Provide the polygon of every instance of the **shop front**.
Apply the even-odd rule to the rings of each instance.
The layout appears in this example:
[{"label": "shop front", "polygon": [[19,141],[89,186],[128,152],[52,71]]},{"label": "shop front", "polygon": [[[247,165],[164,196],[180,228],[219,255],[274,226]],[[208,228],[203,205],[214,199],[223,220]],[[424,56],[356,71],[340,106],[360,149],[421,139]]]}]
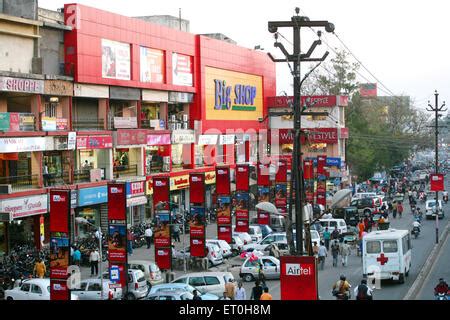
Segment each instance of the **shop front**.
[{"label": "shop front", "polygon": [[185,211],[189,212],[190,207],[189,204],[189,174],[182,175],[170,177],[170,201],[178,206],[172,206],[172,213],[178,214],[182,215],[184,210]]},{"label": "shop front", "polygon": [[141,115],[140,119],[141,123],[141,128],[144,128],[156,130],[168,130],[166,119],[168,119],[168,108],[169,96],[167,91],[142,90],[142,98]]},{"label": "shop front", "polygon": [[216,177],[216,173],[214,169],[213,171],[209,171],[205,173],[205,190],[206,194],[205,199],[206,208],[209,209],[213,208],[213,204],[215,203],[215,199],[213,197],[214,193],[215,195]]},{"label": "shop front", "polygon": [[110,129],[129,129],[138,128],[137,118],[138,112],[140,108],[141,92],[139,89],[133,88],[115,87],[111,86],[109,96],[109,119]]},{"label": "shop front", "polygon": [[80,217],[84,218],[95,227],[85,224],[76,224],[75,234],[78,239],[87,237],[99,227],[103,230],[107,230],[107,220],[102,218],[102,212],[107,211],[107,201],[108,197],[107,190],[107,185],[91,188],[83,188],[78,190],[78,198],[77,207],[75,210],[75,217]]},{"label": "shop front", "polygon": [[127,223],[132,226],[137,225],[146,222],[146,208],[148,201],[146,194],[146,179],[144,178],[140,180],[126,181],[127,212]]},{"label": "shop front", "polygon": [[[49,227],[48,202],[48,198],[47,194],[0,200],[0,212],[5,213],[9,213],[11,218],[11,222],[0,222],[0,234],[5,235],[0,238],[0,250],[4,250],[3,254],[18,245],[33,245],[37,248],[40,248],[42,244],[48,243],[49,239]],[[41,240],[41,234],[43,228],[43,237]]]},{"label": "shop front", "polygon": [[171,171],[171,154],[172,150],[171,141],[171,134],[166,132],[167,133],[162,133],[150,132],[147,136],[147,145],[145,149],[145,175],[158,174],[158,173],[169,172]]},{"label": "shop front", "polygon": [[180,170],[193,168],[193,147],[195,140],[194,130],[176,130],[172,132],[171,158],[171,171],[180,171]]},{"label": "shop front", "polygon": [[168,117],[169,129],[173,131],[182,129],[185,130],[190,129],[189,116],[190,105],[193,101],[193,94],[184,92],[169,92]]},{"label": "shop front", "polygon": [[49,131],[53,132],[58,131],[69,131],[69,125],[71,101],[74,89],[72,82],[59,80],[45,80],[44,89],[44,95],[42,101],[40,116],[41,127],[42,131]]},{"label": "shop front", "polygon": [[74,170],[74,183],[96,182],[99,181],[112,178],[112,168],[111,164],[112,160],[112,155],[111,151],[113,146],[113,140],[111,136],[103,135],[91,135],[87,136],[76,136],[76,152]]}]

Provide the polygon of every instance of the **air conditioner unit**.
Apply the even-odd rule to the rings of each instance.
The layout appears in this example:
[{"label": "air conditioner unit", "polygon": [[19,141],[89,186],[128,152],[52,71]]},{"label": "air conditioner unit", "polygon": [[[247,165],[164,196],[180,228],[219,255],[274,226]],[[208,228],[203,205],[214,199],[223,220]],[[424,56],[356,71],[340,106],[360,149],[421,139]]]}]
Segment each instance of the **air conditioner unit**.
[{"label": "air conditioner unit", "polygon": [[180,123],[176,123],[176,130],[178,130],[182,129],[182,124]]},{"label": "air conditioner unit", "polygon": [[177,118],[176,120],[176,115],[172,115],[171,117],[171,121],[174,122],[176,122]]},{"label": "air conditioner unit", "polygon": [[183,129],[187,130],[188,128],[188,122],[184,122],[183,125]]},{"label": "air conditioner unit", "polygon": [[183,121],[186,122],[188,121],[188,115],[184,114],[183,117]]},{"label": "air conditioner unit", "polygon": [[12,185],[10,184],[0,184],[0,194],[11,194],[12,192]]}]

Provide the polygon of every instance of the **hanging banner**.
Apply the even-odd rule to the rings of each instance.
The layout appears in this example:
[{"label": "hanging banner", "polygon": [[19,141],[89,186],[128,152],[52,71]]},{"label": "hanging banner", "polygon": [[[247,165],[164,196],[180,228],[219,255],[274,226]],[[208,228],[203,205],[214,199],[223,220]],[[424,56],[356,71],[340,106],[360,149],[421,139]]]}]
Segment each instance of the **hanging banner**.
[{"label": "hanging banner", "polygon": [[322,155],[317,157],[317,173],[318,175],[322,175],[325,174],[325,170],[324,168],[326,165],[326,156]]},{"label": "hanging banner", "polygon": [[265,225],[270,225],[270,214],[266,212],[259,210],[258,209],[257,218],[258,224]]},{"label": "hanging banner", "polygon": [[229,195],[231,193],[230,184],[230,168],[228,167],[216,167],[216,192],[219,196],[221,194],[225,195]]},{"label": "hanging banner", "polygon": [[169,248],[158,248],[156,249],[155,250],[155,261],[158,266],[161,270],[170,270],[171,266],[171,249]]},{"label": "hanging banner", "polygon": [[70,203],[71,201],[70,190],[50,190],[50,232],[55,232],[69,233],[69,225]]},{"label": "hanging banner", "polygon": [[70,291],[67,285],[67,280],[64,280],[50,279],[50,300],[54,301],[58,300],[61,301],[65,301],[70,300]]},{"label": "hanging banner", "polygon": [[190,210],[191,214],[190,227],[190,238],[205,238],[205,208],[203,207],[191,207]]},{"label": "hanging banner", "polygon": [[[169,210],[169,204],[170,180],[168,177],[153,177],[153,203],[155,210]],[[161,203],[161,207],[158,209],[156,209],[156,205],[158,204]]]},{"label": "hanging banner", "polygon": [[170,224],[172,219],[170,214],[171,210],[169,194],[170,194],[170,177],[153,177],[153,203],[155,211],[155,215],[158,221],[154,231],[155,259],[156,264],[163,270],[167,270],[171,268],[171,231]]},{"label": "hanging banner", "polygon": [[68,275],[69,259],[70,253],[70,249],[68,233],[52,233],[52,236],[50,240],[50,279],[67,279]]},{"label": "hanging banner", "polygon": [[314,169],[313,160],[305,160],[303,161],[304,179],[306,180],[310,179],[314,179]]},{"label": "hanging banner", "polygon": [[248,164],[237,164],[236,167],[236,191],[249,191],[250,179],[250,168]]},{"label": "hanging banner", "polygon": [[126,183],[108,183],[108,220],[122,220],[122,221],[126,220]]},{"label": "hanging banner", "polygon": [[257,194],[258,203],[263,202],[270,202],[270,187],[266,186],[259,186],[258,184],[258,196]]},{"label": "hanging banner", "polygon": [[227,243],[231,243],[232,237],[232,230],[231,226],[219,226],[218,229],[218,239],[226,241]]},{"label": "hanging banner", "polygon": [[171,242],[170,227],[169,223],[165,222],[162,222],[155,227],[154,238],[154,243],[156,248],[169,247],[171,246]]},{"label": "hanging banner", "polygon": [[317,193],[317,198],[316,203],[320,205],[326,206],[326,194],[324,193]]},{"label": "hanging banner", "polygon": [[108,242],[108,246],[109,260],[115,262],[126,263],[127,259],[127,231],[126,224],[122,223],[123,224],[111,224],[111,219],[108,228],[108,235],[109,233]]},{"label": "hanging banner", "polygon": [[278,183],[286,183],[287,181],[287,161],[283,159],[282,159],[278,161],[278,166],[277,171],[275,177],[275,182]]},{"label": "hanging banner", "polygon": [[246,220],[237,220],[236,223],[235,231],[238,232],[248,232],[249,228],[249,221],[248,219]]},{"label": "hanging banner", "polygon": [[203,173],[191,173],[189,178],[190,196],[190,203],[193,204],[204,204],[205,200],[205,174]]},{"label": "hanging banner", "polygon": [[249,193],[247,192],[239,192],[241,193],[236,193],[236,195],[233,201],[236,213],[236,231],[239,232],[248,232],[249,220]]},{"label": "hanging banner", "polygon": [[430,177],[430,190],[436,192],[445,190],[444,181],[444,175],[442,174],[431,174]]},{"label": "hanging banner", "polygon": [[258,163],[257,166],[257,185],[260,186],[270,186],[270,173],[269,175],[270,169],[270,164],[264,164]]},{"label": "hanging banner", "polygon": [[226,225],[231,224],[231,197],[229,196],[218,196],[217,201],[217,224],[220,225]]},{"label": "hanging banner", "polygon": [[206,255],[206,249],[205,251],[206,245],[205,247],[206,242],[204,238],[192,238],[191,236],[190,243],[190,256],[193,257],[205,257]]},{"label": "hanging banner", "polygon": [[316,258],[308,256],[282,256],[280,259],[281,272],[280,273],[280,284],[281,300],[318,300],[318,288],[317,273]]},{"label": "hanging banner", "polygon": [[276,184],[275,187],[275,205],[276,207],[285,208],[287,205],[287,184]]}]

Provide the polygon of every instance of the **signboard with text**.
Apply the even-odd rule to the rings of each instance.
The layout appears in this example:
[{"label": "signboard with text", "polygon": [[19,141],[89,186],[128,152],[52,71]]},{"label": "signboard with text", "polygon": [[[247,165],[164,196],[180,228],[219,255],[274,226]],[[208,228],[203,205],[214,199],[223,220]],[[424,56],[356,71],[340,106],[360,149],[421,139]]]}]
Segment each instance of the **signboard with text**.
[{"label": "signboard with text", "polygon": [[280,259],[280,264],[281,268],[280,273],[280,284],[281,300],[318,300],[318,288],[317,275],[316,258],[308,256],[282,256]]},{"label": "signboard with text", "polygon": [[430,190],[436,192],[445,190],[444,181],[444,175],[442,174],[431,174],[430,177]]}]

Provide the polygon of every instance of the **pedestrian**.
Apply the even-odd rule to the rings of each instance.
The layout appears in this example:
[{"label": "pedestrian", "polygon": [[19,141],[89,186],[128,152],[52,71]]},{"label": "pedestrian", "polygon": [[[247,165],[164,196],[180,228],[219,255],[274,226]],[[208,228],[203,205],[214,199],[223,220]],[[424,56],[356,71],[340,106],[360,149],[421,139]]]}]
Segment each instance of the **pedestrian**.
[{"label": "pedestrian", "polygon": [[334,240],[338,240],[339,238],[339,234],[340,236],[339,229],[338,231],[337,226],[335,226],[335,228],[332,233],[331,235],[331,239]]},{"label": "pedestrian", "polygon": [[333,259],[333,267],[337,267],[338,260],[338,256],[340,251],[340,248],[338,240],[334,240],[334,241],[331,247],[331,251]]},{"label": "pedestrian", "polygon": [[261,287],[260,282],[259,280],[256,280],[255,285],[252,289],[252,291],[251,295],[250,300],[257,300],[259,301],[261,296],[263,292],[263,288]]},{"label": "pedestrian", "polygon": [[328,227],[326,227],[324,232],[323,233],[323,237],[327,251],[329,250],[329,246],[331,237],[331,233],[329,232]]},{"label": "pedestrian", "polygon": [[362,279],[361,282],[361,284],[356,287],[354,291],[354,293],[357,301],[358,300],[373,300],[373,291],[367,285],[367,281],[366,279]]},{"label": "pedestrian", "polygon": [[398,205],[396,201],[394,201],[393,204],[393,218],[396,219],[397,213],[397,209]]},{"label": "pedestrian", "polygon": [[241,281],[238,282],[238,287],[235,292],[235,300],[247,300],[245,288],[244,289],[242,281]]},{"label": "pedestrian", "polygon": [[128,227],[127,234],[127,244],[128,254],[131,255],[133,254],[133,244],[134,236],[132,231]]},{"label": "pedestrian", "polygon": [[313,249],[312,247],[314,258],[315,256],[317,260],[318,259],[319,247],[316,241],[315,243],[314,241],[313,245]]},{"label": "pedestrian", "polygon": [[46,268],[45,264],[42,259],[43,258],[39,258],[39,259],[35,264],[33,272],[35,276],[35,277],[42,278],[40,279],[44,278],[46,272]]},{"label": "pedestrian", "polygon": [[264,293],[261,295],[260,300],[272,300],[272,296],[273,295],[269,294],[269,288],[267,287],[264,288]]},{"label": "pedestrian", "polygon": [[369,220],[367,216],[364,218],[364,231],[368,232],[369,226]]},{"label": "pedestrian", "polygon": [[258,274],[258,279],[264,288],[265,286],[266,288],[266,278],[263,269],[263,265],[261,261],[259,261],[257,262],[258,270],[257,268]]},{"label": "pedestrian", "polygon": [[74,265],[80,266],[81,262],[81,253],[80,251],[76,246],[73,253],[73,261]]},{"label": "pedestrian", "polygon": [[49,174],[48,163],[46,162],[44,163],[43,172],[44,185],[46,188],[49,184]]},{"label": "pedestrian", "polygon": [[363,231],[364,233],[365,227],[362,219],[360,219],[360,222],[358,224],[359,237],[361,240],[362,235]]},{"label": "pedestrian", "polygon": [[319,247],[318,256],[320,268],[322,271],[324,268],[325,260],[328,254],[328,252],[326,248],[323,243],[324,242],[321,242],[321,246]]},{"label": "pedestrian", "polygon": [[223,294],[224,295],[217,300],[229,300],[231,299],[227,296],[227,292],[225,291],[224,290]]},{"label": "pedestrian", "polygon": [[235,284],[233,283],[233,279],[230,278],[228,282],[225,285],[225,291],[226,297],[227,297],[231,300],[233,300],[235,296]]},{"label": "pedestrian", "polygon": [[153,235],[152,229],[151,229],[150,225],[147,225],[147,228],[145,229],[145,233],[144,233],[147,246],[147,249],[150,249],[151,245],[151,239]]},{"label": "pedestrian", "polygon": [[180,232],[180,228],[177,222],[173,227],[173,235],[174,241],[179,242],[180,242],[180,235],[179,237]]},{"label": "pedestrian", "polygon": [[269,254],[270,255],[278,259],[280,258],[281,254],[281,253],[279,249],[277,244],[273,243],[270,245]]},{"label": "pedestrian", "polygon": [[402,202],[399,202],[397,207],[397,211],[400,219],[402,216],[403,210],[404,210]]},{"label": "pedestrian", "polygon": [[98,265],[100,256],[98,251],[99,250],[95,249],[91,251],[90,254],[89,260],[91,269],[91,276],[93,276],[95,270],[95,275],[98,276]]},{"label": "pedestrian", "polygon": [[202,300],[202,299],[198,293],[199,293],[198,290],[194,290],[193,293],[193,299],[191,300]]},{"label": "pedestrian", "polygon": [[335,283],[332,288],[333,290],[332,292],[334,296],[335,296],[337,300],[348,300],[350,297],[350,290],[351,286],[349,282],[346,279],[345,275],[340,275],[340,280]]},{"label": "pedestrian", "polygon": [[343,244],[341,244],[340,251],[342,261],[342,265],[345,266],[347,266],[348,262],[348,257],[350,254],[350,247],[347,242],[345,239]]}]

